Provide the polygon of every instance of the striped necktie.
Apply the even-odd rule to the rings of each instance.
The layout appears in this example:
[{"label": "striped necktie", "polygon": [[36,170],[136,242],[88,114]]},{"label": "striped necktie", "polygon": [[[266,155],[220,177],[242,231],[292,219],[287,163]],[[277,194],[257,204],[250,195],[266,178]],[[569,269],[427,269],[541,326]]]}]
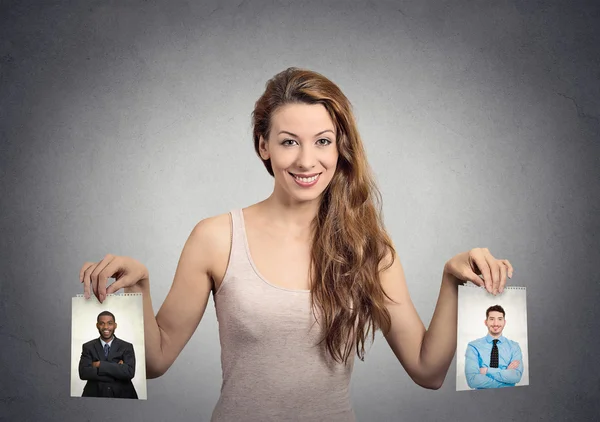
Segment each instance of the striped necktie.
[{"label": "striped necktie", "polygon": [[108,344],[105,344],[104,347],[104,354],[107,359],[109,353],[110,347]]},{"label": "striped necktie", "polygon": [[493,368],[498,368],[499,364],[499,357],[498,348],[497,344],[499,340],[494,338],[493,342],[493,346],[491,352],[490,363],[490,367]]}]

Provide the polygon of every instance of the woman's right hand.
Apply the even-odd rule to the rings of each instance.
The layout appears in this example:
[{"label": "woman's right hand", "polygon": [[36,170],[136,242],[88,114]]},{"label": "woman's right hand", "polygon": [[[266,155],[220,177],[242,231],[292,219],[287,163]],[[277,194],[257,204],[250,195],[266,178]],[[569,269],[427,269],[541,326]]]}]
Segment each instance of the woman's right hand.
[{"label": "woman's right hand", "polygon": [[[131,287],[144,280],[148,280],[149,275],[146,266],[133,258],[108,254],[99,262],[86,262],[81,268],[79,275],[80,282],[84,284],[84,298],[89,299],[92,291],[101,303],[105,300],[107,294],[112,294],[122,288]],[[110,277],[116,279],[111,285],[107,287],[107,282]]]}]

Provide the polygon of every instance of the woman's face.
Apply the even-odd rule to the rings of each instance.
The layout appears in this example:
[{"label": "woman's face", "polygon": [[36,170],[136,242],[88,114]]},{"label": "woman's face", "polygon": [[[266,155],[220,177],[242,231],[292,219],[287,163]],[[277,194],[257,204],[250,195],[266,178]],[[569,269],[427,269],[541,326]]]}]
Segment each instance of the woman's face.
[{"label": "woman's face", "polygon": [[276,194],[287,196],[292,202],[304,202],[318,199],[330,182],[335,172],[338,159],[335,126],[325,107],[320,104],[288,104],[278,109],[271,117],[271,129],[268,141],[261,137],[260,144],[260,154],[263,159],[270,159],[275,179],[275,190]]}]

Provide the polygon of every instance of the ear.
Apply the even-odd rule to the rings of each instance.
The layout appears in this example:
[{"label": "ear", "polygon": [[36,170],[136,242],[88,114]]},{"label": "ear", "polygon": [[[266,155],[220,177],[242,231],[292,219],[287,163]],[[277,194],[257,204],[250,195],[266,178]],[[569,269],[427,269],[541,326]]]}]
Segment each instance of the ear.
[{"label": "ear", "polygon": [[118,326],[116,322],[114,324],[114,330],[116,330],[117,326]]},{"label": "ear", "polygon": [[268,142],[262,137],[264,136],[260,136],[259,143],[259,151],[260,155],[263,160],[267,160],[270,159],[270,155],[268,149]]}]

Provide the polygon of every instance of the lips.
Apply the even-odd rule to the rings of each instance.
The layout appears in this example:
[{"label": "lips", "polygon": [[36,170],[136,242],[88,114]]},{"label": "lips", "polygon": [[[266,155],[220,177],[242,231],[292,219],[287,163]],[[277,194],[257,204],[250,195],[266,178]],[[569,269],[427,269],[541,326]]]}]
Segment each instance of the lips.
[{"label": "lips", "polygon": [[288,172],[292,177],[297,185],[303,188],[310,188],[314,186],[318,183],[321,173],[303,174],[296,174]]},{"label": "lips", "polygon": [[321,173],[301,174],[297,174],[289,172],[289,174],[293,176],[295,178],[305,182],[309,182],[311,178],[312,179],[319,176]]}]

